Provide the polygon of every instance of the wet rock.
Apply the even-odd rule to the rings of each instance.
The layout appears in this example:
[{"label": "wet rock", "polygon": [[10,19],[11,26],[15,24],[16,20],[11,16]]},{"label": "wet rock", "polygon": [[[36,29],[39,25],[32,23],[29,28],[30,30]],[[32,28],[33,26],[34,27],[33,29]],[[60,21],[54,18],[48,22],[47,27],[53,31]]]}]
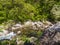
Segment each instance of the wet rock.
[{"label": "wet rock", "polygon": [[60,45],[59,40],[60,42],[60,22],[57,23],[50,27],[45,30],[40,38],[40,44],[43,45],[55,45],[55,43]]}]

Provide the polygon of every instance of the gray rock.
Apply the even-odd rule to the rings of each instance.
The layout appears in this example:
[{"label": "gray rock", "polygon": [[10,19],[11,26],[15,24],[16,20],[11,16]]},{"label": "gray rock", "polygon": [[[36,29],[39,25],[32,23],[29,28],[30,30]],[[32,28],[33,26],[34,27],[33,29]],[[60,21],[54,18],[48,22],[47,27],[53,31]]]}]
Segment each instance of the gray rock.
[{"label": "gray rock", "polygon": [[60,41],[59,43],[60,39],[60,22],[57,23],[50,27],[45,30],[40,38],[40,44],[43,45],[58,45],[59,44],[60,45]]},{"label": "gray rock", "polygon": [[60,22],[57,23],[50,27],[45,30],[53,31],[57,31],[60,32]]}]

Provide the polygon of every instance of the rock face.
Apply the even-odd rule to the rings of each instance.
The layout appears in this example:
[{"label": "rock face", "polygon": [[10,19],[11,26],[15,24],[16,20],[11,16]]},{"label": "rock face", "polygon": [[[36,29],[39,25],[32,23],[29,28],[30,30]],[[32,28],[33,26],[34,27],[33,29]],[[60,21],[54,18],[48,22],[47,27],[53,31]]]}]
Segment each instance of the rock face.
[{"label": "rock face", "polygon": [[60,22],[57,23],[50,27],[45,30],[40,39],[40,44],[43,45],[60,45]]}]

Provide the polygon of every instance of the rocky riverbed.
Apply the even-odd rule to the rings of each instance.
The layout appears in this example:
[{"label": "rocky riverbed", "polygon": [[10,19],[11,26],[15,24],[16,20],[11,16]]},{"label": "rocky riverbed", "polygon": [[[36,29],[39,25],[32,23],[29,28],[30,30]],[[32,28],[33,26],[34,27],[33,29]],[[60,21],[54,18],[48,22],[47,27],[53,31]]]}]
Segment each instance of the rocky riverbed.
[{"label": "rocky riverbed", "polygon": [[[39,32],[39,30],[43,32],[43,34],[41,36],[38,35],[38,38],[34,36],[32,36],[28,38],[24,37],[30,41],[27,41],[31,43],[31,45],[34,44],[34,45],[38,45],[38,44],[35,44],[36,41],[39,40],[40,43],[39,43],[39,45],[41,44],[41,45],[59,45],[60,44],[60,22],[56,23],[56,24],[52,24],[51,22],[47,21],[46,22],[40,22],[40,21],[37,21],[37,22],[28,21],[23,23],[22,25],[21,23],[17,23],[11,26],[8,26],[8,28],[6,28],[6,29],[4,28],[5,30],[0,31],[0,40],[7,40],[8,39],[8,40],[12,40],[14,38],[16,39],[17,45],[24,45],[25,44],[26,45],[27,42],[20,39],[21,38],[22,30],[26,31],[26,30],[33,30]],[[20,36],[20,38],[17,37]],[[30,32],[27,32],[30,33]],[[0,28],[2,28],[0,27]],[[39,34],[39,33],[38,33]],[[16,38],[15,38],[16,37]],[[28,45],[28,44],[27,44]]]}]

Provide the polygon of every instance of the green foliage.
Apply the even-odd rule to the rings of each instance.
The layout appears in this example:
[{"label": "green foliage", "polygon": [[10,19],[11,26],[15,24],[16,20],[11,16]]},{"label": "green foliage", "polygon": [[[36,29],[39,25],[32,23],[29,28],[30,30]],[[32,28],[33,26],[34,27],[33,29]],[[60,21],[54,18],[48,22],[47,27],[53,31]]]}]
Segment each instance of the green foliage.
[{"label": "green foliage", "polygon": [[[59,2],[60,2],[59,0],[0,0],[0,23],[10,20],[12,20],[17,21],[15,22],[21,21],[21,22],[29,20],[36,21],[43,21],[48,20],[50,15],[51,15],[51,10],[53,6],[53,5],[58,4],[60,4]],[[52,16],[50,17],[52,18]],[[53,17],[54,17],[54,16],[53,15]],[[53,19],[51,19],[51,20],[52,20]],[[55,19],[54,18],[54,20],[55,20]]]},{"label": "green foliage", "polygon": [[7,40],[3,40],[5,41],[0,41],[0,45],[16,45],[16,40],[9,40],[11,41]]},{"label": "green foliage", "polygon": [[43,33],[44,32],[38,31],[37,33],[37,37],[40,38],[40,37]]}]

